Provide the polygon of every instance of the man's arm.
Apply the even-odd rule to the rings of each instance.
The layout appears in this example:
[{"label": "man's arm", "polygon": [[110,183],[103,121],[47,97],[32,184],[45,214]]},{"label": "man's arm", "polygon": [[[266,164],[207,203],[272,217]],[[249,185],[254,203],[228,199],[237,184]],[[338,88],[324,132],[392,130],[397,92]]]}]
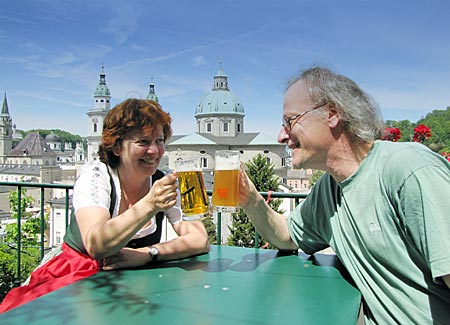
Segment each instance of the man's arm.
[{"label": "man's arm", "polygon": [[240,205],[248,216],[258,232],[263,238],[279,249],[294,250],[298,249],[298,247],[291,239],[288,228],[286,218],[282,215],[276,212],[268,205],[264,199],[256,189],[254,185],[245,172],[242,166],[239,177]]}]

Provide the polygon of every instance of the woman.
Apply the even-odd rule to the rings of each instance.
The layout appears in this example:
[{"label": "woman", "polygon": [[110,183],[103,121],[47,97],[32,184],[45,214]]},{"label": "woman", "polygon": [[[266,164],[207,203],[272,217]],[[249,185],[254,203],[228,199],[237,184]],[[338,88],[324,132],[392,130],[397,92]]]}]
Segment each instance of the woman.
[{"label": "woman", "polygon": [[[171,135],[171,118],[157,103],[149,100],[128,99],[110,110],[105,117],[99,155],[100,161],[96,160],[85,165],[74,186],[73,203],[75,214],[72,218],[63,243],[61,253],[34,271],[29,284],[10,291],[0,306],[0,312],[4,312],[61,287],[91,275],[101,270],[108,270],[127,267],[135,267],[158,261],[181,258],[208,252],[209,248],[207,233],[201,221],[183,221],[181,210],[177,203],[177,191],[176,174],[163,175],[157,168],[165,151],[165,143]],[[162,218],[165,214],[178,236],[171,241],[160,243]]]}]

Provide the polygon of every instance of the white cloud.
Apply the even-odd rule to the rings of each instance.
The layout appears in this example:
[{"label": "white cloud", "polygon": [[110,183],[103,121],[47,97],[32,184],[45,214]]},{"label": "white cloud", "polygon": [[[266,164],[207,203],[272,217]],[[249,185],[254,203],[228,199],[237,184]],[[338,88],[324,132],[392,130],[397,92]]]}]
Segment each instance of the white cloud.
[{"label": "white cloud", "polygon": [[193,60],[194,61],[193,66],[195,67],[206,64],[206,60],[203,55],[198,55],[194,57]]}]

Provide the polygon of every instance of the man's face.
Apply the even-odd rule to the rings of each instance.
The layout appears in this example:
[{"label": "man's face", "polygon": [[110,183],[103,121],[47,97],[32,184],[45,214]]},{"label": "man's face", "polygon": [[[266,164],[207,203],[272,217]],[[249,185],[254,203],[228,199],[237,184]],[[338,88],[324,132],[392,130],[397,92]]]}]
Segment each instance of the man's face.
[{"label": "man's face", "polygon": [[298,81],[287,90],[285,95],[283,109],[283,119],[285,120],[279,134],[278,139],[279,143],[285,143],[292,151],[292,166],[297,169],[304,168],[320,169],[323,165],[326,154],[325,137],[328,128],[326,124],[326,103],[315,104],[307,98],[305,89],[302,81]]}]

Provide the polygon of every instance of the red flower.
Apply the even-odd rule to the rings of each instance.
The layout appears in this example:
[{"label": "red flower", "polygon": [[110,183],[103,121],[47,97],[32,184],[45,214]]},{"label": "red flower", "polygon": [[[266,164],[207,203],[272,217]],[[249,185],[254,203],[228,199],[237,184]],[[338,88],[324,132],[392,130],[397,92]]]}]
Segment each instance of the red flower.
[{"label": "red flower", "polygon": [[393,142],[397,142],[401,137],[401,132],[398,128],[392,127],[387,127],[384,132],[384,134],[382,138],[382,140],[392,141]]},{"label": "red flower", "polygon": [[443,152],[440,154],[450,162],[450,152]]},{"label": "red flower", "polygon": [[414,128],[414,134],[413,141],[422,143],[426,140],[430,138],[432,136],[430,128],[428,126],[421,124]]}]

